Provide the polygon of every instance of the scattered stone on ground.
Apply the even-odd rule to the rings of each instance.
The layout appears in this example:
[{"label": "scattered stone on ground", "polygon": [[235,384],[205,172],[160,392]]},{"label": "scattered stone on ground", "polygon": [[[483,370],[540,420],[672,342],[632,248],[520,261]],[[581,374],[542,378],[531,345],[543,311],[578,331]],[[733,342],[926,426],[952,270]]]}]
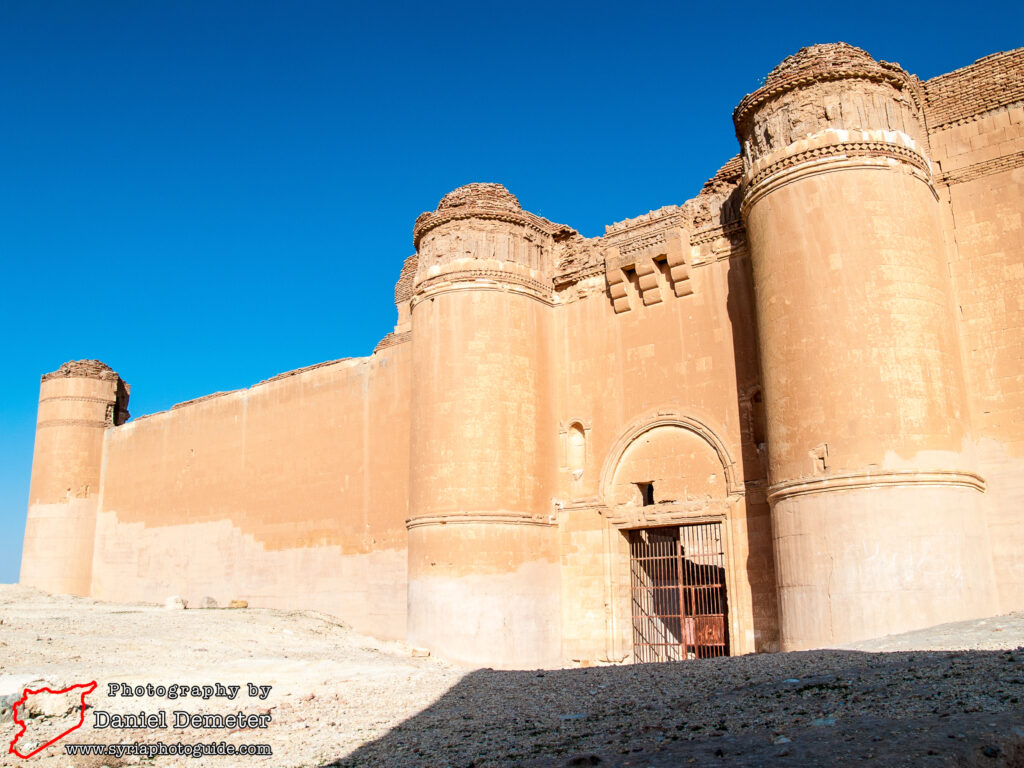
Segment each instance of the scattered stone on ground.
[{"label": "scattered stone on ground", "polygon": [[[157,605],[117,605],[47,594],[19,586],[0,584],[0,766],[91,768],[141,765],[168,768],[187,766],[361,767],[606,766],[614,767],[855,765],[1024,767],[1024,613],[962,623],[861,643],[847,649],[643,665],[554,670],[501,671],[460,669],[398,642],[380,642],[353,632],[336,618],[317,613],[270,610],[168,610]],[[99,681],[83,726],[27,762],[5,752],[18,729],[2,706],[19,698],[23,686],[45,683],[54,688]],[[268,728],[95,730],[93,709],[119,714],[168,712],[271,715]],[[273,757],[69,757],[62,744],[157,743],[270,744]],[[237,698],[111,697],[108,686],[113,682],[136,685],[239,685]],[[41,713],[27,721],[37,733],[58,733],[78,717],[76,709],[69,714]],[[248,684],[272,687],[264,699],[248,696]]]}]

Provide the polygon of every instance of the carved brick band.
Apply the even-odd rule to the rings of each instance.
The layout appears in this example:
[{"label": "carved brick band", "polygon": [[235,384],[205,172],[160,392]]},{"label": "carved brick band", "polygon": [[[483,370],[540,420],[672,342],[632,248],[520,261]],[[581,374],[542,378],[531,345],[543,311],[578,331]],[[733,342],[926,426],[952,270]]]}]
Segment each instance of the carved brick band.
[{"label": "carved brick band", "polygon": [[431,526],[469,524],[486,524],[525,525],[549,527],[555,525],[555,521],[549,516],[508,513],[494,513],[478,512],[464,514],[458,513],[427,515],[411,517],[406,520],[407,529],[418,527]]},{"label": "carved brick band", "polygon": [[800,151],[791,150],[804,142],[798,142],[781,158],[770,163],[756,163],[751,177],[755,180],[746,184],[741,210],[745,216],[748,209],[760,198],[781,186],[805,177],[831,171],[855,168],[884,168],[894,161],[928,186],[933,195],[937,198],[928,160],[916,150],[909,147],[882,141],[858,141],[852,142],[824,144]]},{"label": "carved brick band", "polygon": [[49,396],[51,397],[40,398],[40,403],[55,401],[88,402],[105,404],[111,404],[115,402],[115,399],[111,398],[84,396]]},{"label": "carved brick band", "polygon": [[943,174],[939,180],[942,184],[951,185],[971,181],[991,174],[1013,169],[1024,166],[1024,151],[1022,151],[975,164]]},{"label": "carved brick band", "polygon": [[813,161],[830,158],[843,159],[861,157],[890,157],[910,165],[930,177],[931,173],[929,162],[919,153],[907,147],[883,141],[855,141],[815,147],[786,156],[759,171],[748,180],[748,189],[752,190],[777,173]]},{"label": "carved brick band", "polygon": [[694,502],[684,505],[618,507],[601,511],[603,515],[614,527],[624,529],[699,522],[720,521],[727,519],[729,508],[733,499]]},{"label": "carved brick band", "polygon": [[435,286],[423,293],[416,295],[410,304],[414,308],[424,301],[445,294],[472,291],[490,291],[517,295],[537,302],[545,306],[554,306],[555,302],[553,296],[549,293],[541,295],[532,289],[519,285],[494,281],[480,282],[459,282],[451,284],[442,284]]},{"label": "carved brick band", "polygon": [[608,245],[619,246],[635,238],[642,237],[645,233],[674,228],[685,228],[689,221],[682,208],[678,206],[665,206],[658,210],[606,226],[604,240]]},{"label": "carved brick band", "polygon": [[37,429],[51,427],[74,426],[100,428],[104,429],[112,425],[104,421],[79,419],[55,419],[53,420],[42,421],[37,423]]},{"label": "carved brick band", "polygon": [[532,290],[543,296],[550,297],[553,287],[551,283],[546,284],[539,281],[509,272],[500,270],[460,270],[444,273],[428,278],[415,285],[415,293],[419,294],[437,286],[447,283],[471,283],[479,281],[494,282],[511,285],[521,286]]},{"label": "carved brick band", "polygon": [[768,501],[773,504],[792,497],[817,493],[885,487],[926,485],[931,486],[960,486],[984,493],[986,486],[985,481],[981,476],[971,472],[957,471],[907,471],[864,472],[809,479],[802,479],[775,484],[770,487],[768,493]]},{"label": "carved brick band", "polygon": [[567,272],[555,275],[553,281],[556,288],[561,288],[573,284],[594,276],[603,276],[605,270],[605,266],[602,262],[575,272]]},{"label": "carved brick band", "polygon": [[745,238],[745,231],[741,221],[737,220],[722,225],[718,225],[697,231],[691,236],[690,241],[691,246],[698,246],[716,240],[720,237],[724,237],[728,238],[734,235]]}]

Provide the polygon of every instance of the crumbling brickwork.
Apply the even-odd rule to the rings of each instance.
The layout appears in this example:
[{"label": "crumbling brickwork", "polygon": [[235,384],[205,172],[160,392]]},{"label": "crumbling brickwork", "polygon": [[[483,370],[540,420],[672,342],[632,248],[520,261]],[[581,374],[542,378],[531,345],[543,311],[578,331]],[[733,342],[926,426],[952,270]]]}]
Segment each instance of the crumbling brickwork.
[{"label": "crumbling brickwork", "polygon": [[98,360],[86,359],[88,360],[70,361],[63,364],[55,371],[43,375],[41,380],[45,382],[53,379],[75,377],[84,377],[108,380],[113,380],[117,378],[117,374],[107,365]]},{"label": "crumbling brickwork", "polygon": [[417,254],[413,254],[404,261],[399,277],[395,287],[395,300],[396,304],[400,304],[411,299],[413,291],[413,284],[417,269],[418,263],[418,259]]}]

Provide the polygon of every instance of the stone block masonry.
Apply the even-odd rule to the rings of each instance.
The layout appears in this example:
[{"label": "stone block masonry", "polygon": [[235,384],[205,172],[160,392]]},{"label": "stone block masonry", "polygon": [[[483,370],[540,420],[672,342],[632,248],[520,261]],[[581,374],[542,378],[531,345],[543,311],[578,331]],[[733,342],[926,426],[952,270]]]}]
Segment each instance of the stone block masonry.
[{"label": "stone block masonry", "polygon": [[502,184],[467,183],[418,217],[395,290],[396,324],[368,357],[325,362],[129,421],[127,384],[103,362],[79,360],[43,376],[21,581],[43,589],[111,600],[163,602],[164,598],[321,610],[381,639],[406,639],[425,653],[473,665],[522,668],[656,659],[675,659],[828,646],[1024,607],[1024,49],[999,53],[927,82],[856,47],[838,43],[806,47],[784,61],[733,112],[739,150],[692,199],[619,221],[592,239],[531,213]]}]

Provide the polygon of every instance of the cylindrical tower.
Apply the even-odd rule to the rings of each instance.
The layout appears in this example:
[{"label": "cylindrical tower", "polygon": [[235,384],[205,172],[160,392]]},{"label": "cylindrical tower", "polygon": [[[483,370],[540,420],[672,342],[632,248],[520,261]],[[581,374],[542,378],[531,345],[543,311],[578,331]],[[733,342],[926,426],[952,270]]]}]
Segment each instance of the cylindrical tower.
[{"label": "cylindrical tower", "polygon": [[57,371],[42,376],[26,529],[19,582],[50,592],[88,596],[90,589],[96,516],[101,474],[104,430],[127,420],[128,386],[106,365],[93,359],[65,363]]},{"label": "cylindrical tower", "polygon": [[763,87],[743,99],[733,114],[745,161],[743,216],[750,244],[755,283],[768,436],[769,473],[784,650],[819,647],[993,612],[991,569],[981,503],[985,483],[974,470],[960,354],[955,329],[945,247],[927,150],[920,82],[896,65],[876,61],[864,51],[842,43],[804,48],[770,73]]},{"label": "cylindrical tower", "polygon": [[557,663],[560,655],[558,544],[552,509],[556,435],[550,379],[551,354],[552,248],[555,237],[568,230],[522,210],[516,198],[499,184],[470,184],[445,195],[435,211],[419,216],[413,238],[419,255],[412,302],[413,374],[409,540],[409,641],[453,660],[509,668]]}]

